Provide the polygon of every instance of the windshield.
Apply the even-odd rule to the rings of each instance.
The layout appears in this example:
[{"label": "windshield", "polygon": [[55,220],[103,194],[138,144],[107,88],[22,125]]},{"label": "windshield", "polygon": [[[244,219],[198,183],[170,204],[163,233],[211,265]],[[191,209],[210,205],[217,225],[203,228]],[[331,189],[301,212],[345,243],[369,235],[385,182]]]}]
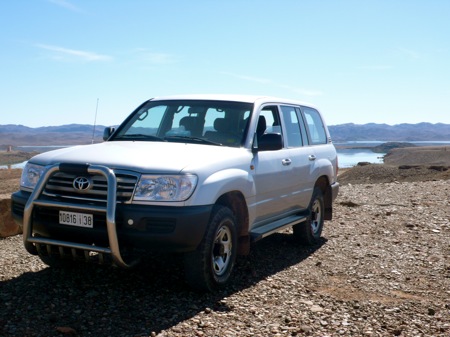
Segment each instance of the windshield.
[{"label": "windshield", "polygon": [[149,101],[137,110],[119,129],[111,140],[188,142],[239,147],[243,144],[252,104],[248,103],[223,101],[185,100],[181,101],[174,100],[166,101]]}]

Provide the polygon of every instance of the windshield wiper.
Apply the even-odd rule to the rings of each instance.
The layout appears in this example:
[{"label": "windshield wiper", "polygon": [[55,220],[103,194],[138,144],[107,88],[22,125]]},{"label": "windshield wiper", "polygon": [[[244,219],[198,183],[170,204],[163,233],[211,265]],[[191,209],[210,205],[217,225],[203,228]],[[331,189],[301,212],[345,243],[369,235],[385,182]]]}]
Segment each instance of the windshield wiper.
[{"label": "windshield wiper", "polygon": [[115,138],[112,140],[120,140],[124,139],[129,140],[147,140],[164,141],[164,139],[163,138],[152,135],[140,134],[127,134]]},{"label": "windshield wiper", "polygon": [[175,136],[168,136],[164,137],[164,140],[169,141],[181,141],[185,142],[196,143],[221,146],[223,144],[216,142],[206,139],[198,137],[185,136],[181,136],[177,135],[178,136],[173,135]]}]

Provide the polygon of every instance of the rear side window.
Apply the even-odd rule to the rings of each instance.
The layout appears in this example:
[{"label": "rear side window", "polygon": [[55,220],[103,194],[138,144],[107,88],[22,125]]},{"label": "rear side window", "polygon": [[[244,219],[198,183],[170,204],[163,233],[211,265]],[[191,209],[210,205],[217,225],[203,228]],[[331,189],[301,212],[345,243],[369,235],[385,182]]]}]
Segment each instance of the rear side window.
[{"label": "rear side window", "polygon": [[286,129],[287,142],[288,147],[298,147],[303,146],[302,135],[300,129],[299,122],[297,114],[295,107],[289,106],[281,106],[282,114]]},{"label": "rear side window", "polygon": [[302,107],[302,111],[304,115],[310,139],[310,143],[313,145],[326,144],[327,142],[327,137],[324,125],[320,115],[318,111],[312,108],[308,107]]}]

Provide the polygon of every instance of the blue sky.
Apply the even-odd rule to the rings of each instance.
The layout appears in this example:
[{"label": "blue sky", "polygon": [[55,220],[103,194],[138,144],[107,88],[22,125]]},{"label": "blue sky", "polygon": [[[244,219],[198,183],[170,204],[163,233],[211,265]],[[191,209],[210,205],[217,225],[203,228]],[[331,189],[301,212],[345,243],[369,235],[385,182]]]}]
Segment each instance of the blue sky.
[{"label": "blue sky", "polygon": [[117,125],[136,107],[146,99],[163,95],[197,93],[226,93],[267,95],[296,99],[312,103],[320,108],[329,125],[348,123],[450,123],[450,1],[384,0],[373,1],[259,0],[196,1],[176,0],[155,1],[83,0],[0,0],[0,98],[0,124],[20,124],[32,127],[76,123],[93,125],[98,98],[97,125]]}]

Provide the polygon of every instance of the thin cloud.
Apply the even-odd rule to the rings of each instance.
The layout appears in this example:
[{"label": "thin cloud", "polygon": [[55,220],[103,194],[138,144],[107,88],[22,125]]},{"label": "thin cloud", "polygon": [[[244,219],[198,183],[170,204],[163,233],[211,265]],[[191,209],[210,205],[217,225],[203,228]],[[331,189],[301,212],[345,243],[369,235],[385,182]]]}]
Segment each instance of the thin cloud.
[{"label": "thin cloud", "polygon": [[68,1],[64,0],[46,0],[49,2],[56,5],[72,11],[77,12],[81,12],[81,10],[79,8]]},{"label": "thin cloud", "polygon": [[250,76],[242,75],[226,72],[220,72],[223,74],[248,81],[260,83],[265,84],[271,83],[271,80],[263,78],[252,77]]},{"label": "thin cloud", "polygon": [[165,53],[153,52],[143,48],[139,49],[137,49],[133,52],[135,53],[137,58],[141,61],[152,64],[170,64],[177,63],[178,61],[176,57],[170,54]]},{"label": "thin cloud", "polygon": [[285,85],[275,83],[272,81],[268,79],[249,76],[243,75],[239,75],[234,73],[224,72],[220,72],[223,74],[235,77],[243,80],[264,84],[270,84],[277,87],[305,96],[319,96],[324,95],[322,91],[306,89]]},{"label": "thin cloud", "polygon": [[82,61],[91,62],[102,61],[106,61],[113,60],[111,56],[99,54],[97,53],[79,50],[70,49],[56,46],[41,44],[36,44],[36,47],[46,50],[51,52],[50,57],[55,60],[62,61]]},{"label": "thin cloud", "polygon": [[281,88],[289,90],[297,94],[310,97],[319,96],[323,95],[323,92],[318,90],[314,90],[301,88],[284,85],[279,85]]}]

